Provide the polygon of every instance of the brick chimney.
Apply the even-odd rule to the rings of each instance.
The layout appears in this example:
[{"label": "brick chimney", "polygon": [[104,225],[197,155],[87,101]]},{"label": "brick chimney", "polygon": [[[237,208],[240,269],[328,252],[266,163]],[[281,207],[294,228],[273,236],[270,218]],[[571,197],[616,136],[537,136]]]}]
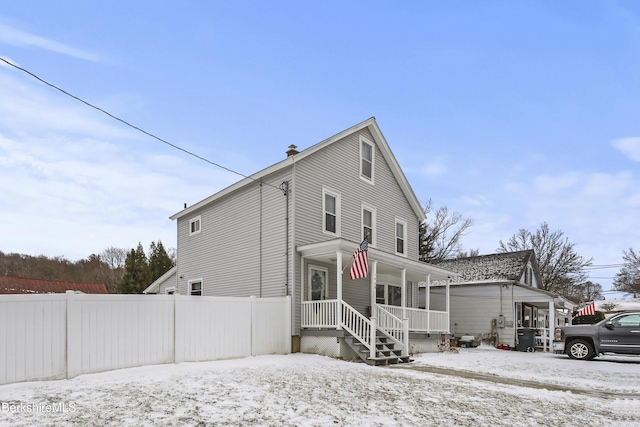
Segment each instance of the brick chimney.
[{"label": "brick chimney", "polygon": [[294,155],[299,153],[299,151],[297,151],[297,146],[292,144],[288,147],[289,149],[290,150],[286,151],[287,157],[290,157]]}]

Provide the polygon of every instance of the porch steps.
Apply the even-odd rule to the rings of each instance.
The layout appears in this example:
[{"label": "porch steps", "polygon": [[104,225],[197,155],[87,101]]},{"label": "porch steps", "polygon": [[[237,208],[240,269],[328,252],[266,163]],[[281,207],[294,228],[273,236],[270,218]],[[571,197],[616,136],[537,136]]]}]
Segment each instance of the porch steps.
[{"label": "porch steps", "polygon": [[385,337],[376,337],[376,348],[375,357],[370,357],[370,351],[366,347],[353,337],[345,337],[345,341],[349,346],[358,356],[361,360],[370,365],[376,366],[380,366],[403,363],[408,363],[412,361],[409,356],[402,356],[402,349],[397,349],[395,343],[391,342]]}]

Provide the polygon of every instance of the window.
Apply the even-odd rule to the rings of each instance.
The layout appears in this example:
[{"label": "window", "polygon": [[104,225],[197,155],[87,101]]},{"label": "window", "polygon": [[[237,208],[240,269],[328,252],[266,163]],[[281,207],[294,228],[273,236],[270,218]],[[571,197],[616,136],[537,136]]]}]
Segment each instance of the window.
[{"label": "window", "polygon": [[379,304],[397,306],[401,306],[402,294],[401,287],[397,285],[389,284],[376,284],[376,303]]},{"label": "window", "polygon": [[338,235],[340,234],[340,195],[327,189],[323,189],[323,232]]},{"label": "window", "polygon": [[396,219],[396,226],[395,224],[396,229],[395,233],[396,237],[396,254],[407,256],[406,249],[406,221],[400,219]]},{"label": "window", "polygon": [[198,280],[189,281],[189,295],[197,296],[201,296],[202,294],[202,279],[198,279]]},{"label": "window", "polygon": [[165,294],[167,295],[171,295],[175,294],[175,287],[169,287],[165,289]]},{"label": "window", "polygon": [[309,266],[308,279],[308,284],[309,300],[312,301],[324,300],[327,298],[328,290],[328,285],[327,281],[328,275],[328,269],[322,267],[314,266]]},{"label": "window", "polygon": [[640,315],[636,314],[631,314],[616,318],[612,322],[614,326],[623,327],[633,327],[635,328],[640,327]]},{"label": "window", "polygon": [[361,219],[362,223],[362,240],[368,237],[369,245],[374,246],[375,239],[375,235],[376,209],[369,206],[362,205],[362,215]]},{"label": "window", "polygon": [[374,145],[369,141],[363,137],[360,137],[360,177],[367,181],[373,182],[374,160]]},{"label": "window", "polygon": [[201,229],[201,216],[196,216],[198,217],[192,218],[189,222],[189,235],[192,235],[200,233]]}]

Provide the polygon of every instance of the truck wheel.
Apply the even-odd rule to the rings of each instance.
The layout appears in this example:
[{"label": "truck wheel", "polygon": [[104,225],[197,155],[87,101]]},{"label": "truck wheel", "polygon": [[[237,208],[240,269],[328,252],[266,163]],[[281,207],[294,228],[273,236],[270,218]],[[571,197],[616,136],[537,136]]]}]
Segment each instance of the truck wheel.
[{"label": "truck wheel", "polygon": [[567,353],[570,358],[578,360],[591,360],[595,357],[595,353],[592,345],[588,342],[584,340],[575,340],[569,345]]}]

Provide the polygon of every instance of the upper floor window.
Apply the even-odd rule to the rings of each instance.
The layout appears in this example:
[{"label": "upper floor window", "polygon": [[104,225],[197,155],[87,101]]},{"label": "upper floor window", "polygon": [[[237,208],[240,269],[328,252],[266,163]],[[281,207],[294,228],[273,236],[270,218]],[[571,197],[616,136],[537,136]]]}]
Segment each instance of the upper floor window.
[{"label": "upper floor window", "polygon": [[374,145],[369,141],[363,137],[360,137],[360,177],[368,181],[373,182],[374,178],[374,162],[375,158],[374,153]]},{"label": "upper floor window", "polygon": [[202,296],[202,279],[198,279],[198,280],[189,281],[189,295],[200,296]]},{"label": "upper floor window", "polygon": [[525,274],[524,281],[526,285],[533,286],[533,270],[531,266],[532,265],[527,265],[525,270]]},{"label": "upper floor window", "polygon": [[375,246],[375,234],[376,212],[375,208],[362,204],[362,219],[361,217],[362,224],[362,240],[367,238],[370,245]]},{"label": "upper floor window", "polygon": [[198,216],[189,220],[189,235],[192,235],[200,233],[201,229],[201,216]]},{"label": "upper floor window", "polygon": [[396,228],[395,235],[396,245],[395,251],[396,249],[396,254],[407,256],[406,247],[406,221],[396,218],[396,222],[395,227]]},{"label": "upper floor window", "polygon": [[340,233],[340,195],[337,193],[323,188],[323,232],[339,235]]}]

